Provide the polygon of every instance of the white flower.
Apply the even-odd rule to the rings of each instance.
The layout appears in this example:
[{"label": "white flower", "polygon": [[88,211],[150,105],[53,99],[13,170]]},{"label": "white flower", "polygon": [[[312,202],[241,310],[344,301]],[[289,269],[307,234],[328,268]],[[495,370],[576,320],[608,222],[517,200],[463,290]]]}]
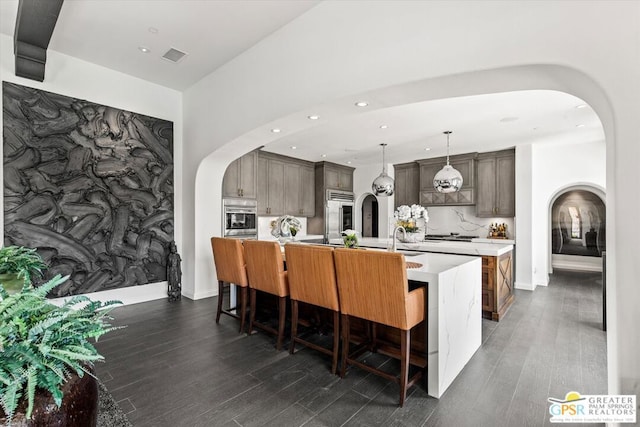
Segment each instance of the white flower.
[{"label": "white flower", "polygon": [[428,216],[427,209],[419,205],[415,204],[410,206],[404,205],[399,206],[394,213],[394,219],[401,221],[407,221],[411,219],[416,219],[423,218],[428,222]]},{"label": "white flower", "polygon": [[347,229],[342,232],[343,235],[348,236],[356,236],[356,231],[351,229]]}]

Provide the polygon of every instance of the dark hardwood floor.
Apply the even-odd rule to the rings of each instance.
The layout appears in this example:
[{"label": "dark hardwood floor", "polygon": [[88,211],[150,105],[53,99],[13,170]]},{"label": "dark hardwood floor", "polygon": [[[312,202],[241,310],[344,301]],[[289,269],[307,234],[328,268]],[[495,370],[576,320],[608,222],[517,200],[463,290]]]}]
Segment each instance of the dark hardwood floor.
[{"label": "dark hardwood floor", "polygon": [[[161,300],[119,308],[113,312],[117,324],[129,326],[104,337],[97,345],[107,362],[97,366],[97,373],[135,426],[485,426],[550,426],[547,397],[563,398],[567,392],[575,390],[583,394],[607,394],[606,335],[601,329],[602,310],[600,274],[556,271],[548,287],[538,287],[535,292],[517,290],[515,302],[505,317],[498,323],[483,319],[483,345],[440,400],[428,397],[422,385],[412,387],[404,408],[397,408],[398,385],[357,369],[351,369],[343,380],[329,373],[329,357],[303,347],[293,356],[274,348],[275,338],[261,332],[251,336],[237,334],[238,321],[224,315],[219,325],[215,324],[216,298],[194,301],[184,299],[176,304]],[[397,362],[378,355],[371,355],[370,363],[391,366]]]}]

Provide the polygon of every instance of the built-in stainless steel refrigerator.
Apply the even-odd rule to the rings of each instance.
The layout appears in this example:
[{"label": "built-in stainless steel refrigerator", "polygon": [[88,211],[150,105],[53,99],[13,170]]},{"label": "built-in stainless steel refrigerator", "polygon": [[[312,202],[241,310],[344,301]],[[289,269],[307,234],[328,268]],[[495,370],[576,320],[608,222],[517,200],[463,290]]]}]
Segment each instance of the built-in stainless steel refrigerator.
[{"label": "built-in stainless steel refrigerator", "polygon": [[325,239],[330,239],[341,238],[343,230],[354,229],[354,193],[335,190],[327,190],[327,198],[325,204]]}]

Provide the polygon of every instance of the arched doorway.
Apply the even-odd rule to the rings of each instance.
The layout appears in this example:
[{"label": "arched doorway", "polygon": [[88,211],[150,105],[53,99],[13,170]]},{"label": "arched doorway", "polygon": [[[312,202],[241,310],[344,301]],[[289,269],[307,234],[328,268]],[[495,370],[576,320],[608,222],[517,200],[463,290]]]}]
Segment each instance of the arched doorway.
[{"label": "arched doorway", "polygon": [[369,194],[363,199],[361,211],[362,225],[361,233],[362,237],[379,237],[378,221],[379,215],[379,210],[377,198],[371,194]]},{"label": "arched doorway", "polygon": [[550,204],[551,264],[552,268],[565,268],[590,271],[600,271],[602,266],[602,253],[606,248],[606,209],[604,197],[598,190],[583,186],[566,188],[557,194]]}]

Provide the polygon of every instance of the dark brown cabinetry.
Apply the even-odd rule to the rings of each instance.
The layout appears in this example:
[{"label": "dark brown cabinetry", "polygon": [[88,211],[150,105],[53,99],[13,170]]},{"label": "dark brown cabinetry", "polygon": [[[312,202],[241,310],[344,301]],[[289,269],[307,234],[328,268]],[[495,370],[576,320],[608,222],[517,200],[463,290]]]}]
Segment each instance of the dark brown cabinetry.
[{"label": "dark brown cabinetry", "polygon": [[515,150],[511,149],[496,152],[482,153],[478,155],[476,167],[477,172],[476,189],[477,187],[476,208],[476,216],[481,217],[515,217]]},{"label": "dark brown cabinetry", "polygon": [[514,298],[513,289],[513,264],[512,251],[496,257],[494,256],[482,256],[482,307],[483,317],[498,321],[506,312],[512,303]]},{"label": "dark brown cabinetry", "polygon": [[257,152],[253,151],[237,159],[228,166],[224,174],[222,189],[223,197],[240,198],[257,198]]},{"label": "dark brown cabinetry", "polygon": [[420,200],[420,166],[415,162],[409,162],[411,163],[398,164],[394,165],[395,185],[395,190],[394,194],[395,198],[395,207],[406,205],[419,204]]},{"label": "dark brown cabinetry", "polygon": [[455,156],[450,156],[450,164],[461,173],[463,180],[463,185],[459,191],[451,193],[439,193],[433,186],[433,180],[437,172],[441,170],[446,163],[446,157],[421,160],[416,161],[420,166],[420,192],[419,199],[421,205],[426,206],[467,205],[475,205],[475,159],[478,153],[469,153]]}]

